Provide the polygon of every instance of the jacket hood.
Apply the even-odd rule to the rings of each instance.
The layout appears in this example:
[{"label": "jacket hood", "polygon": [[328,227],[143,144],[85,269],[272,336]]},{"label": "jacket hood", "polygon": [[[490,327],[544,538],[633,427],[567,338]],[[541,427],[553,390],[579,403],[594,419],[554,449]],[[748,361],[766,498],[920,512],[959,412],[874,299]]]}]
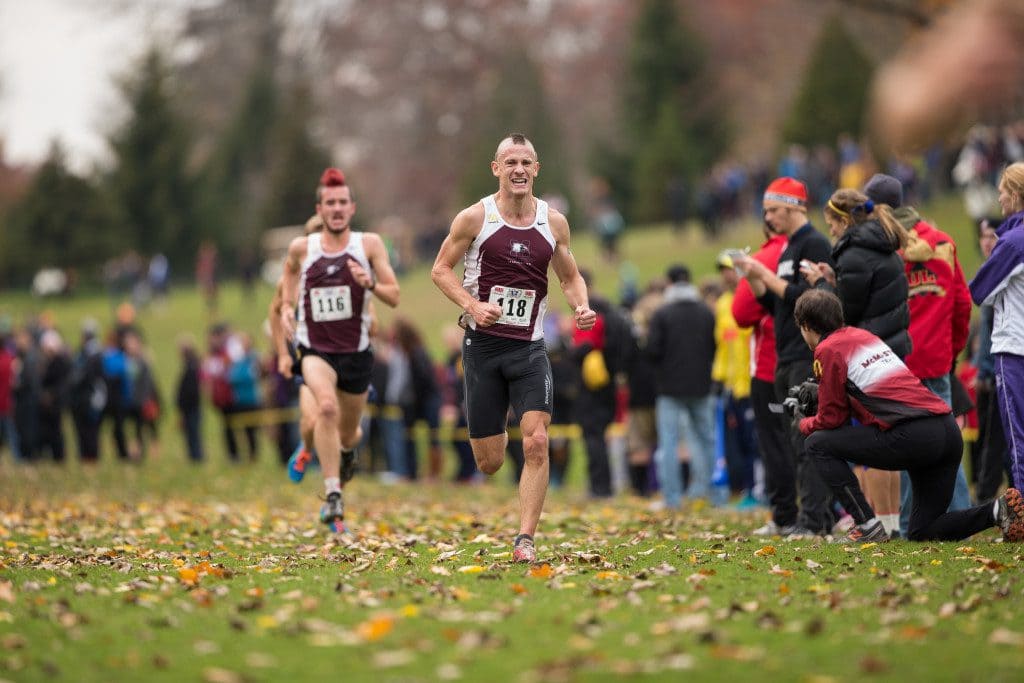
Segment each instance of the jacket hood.
[{"label": "jacket hood", "polygon": [[833,249],[833,255],[836,256],[848,247],[856,246],[885,254],[893,253],[899,249],[899,244],[885,232],[881,224],[871,219],[862,223],[851,226],[836,243]]},{"label": "jacket hood", "polygon": [[905,206],[893,210],[893,217],[903,226],[905,230],[910,231],[922,220],[919,213],[912,207]]},{"label": "jacket hood", "polygon": [[700,295],[698,290],[693,284],[680,282],[669,286],[665,289],[663,302],[667,304],[678,301],[696,301],[700,300]]}]

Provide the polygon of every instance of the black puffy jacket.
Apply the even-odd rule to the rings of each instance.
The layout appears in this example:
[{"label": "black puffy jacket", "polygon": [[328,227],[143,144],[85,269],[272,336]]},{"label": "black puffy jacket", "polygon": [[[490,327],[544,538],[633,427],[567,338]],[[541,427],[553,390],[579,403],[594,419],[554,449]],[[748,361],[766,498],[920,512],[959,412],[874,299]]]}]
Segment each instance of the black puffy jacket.
[{"label": "black puffy jacket", "polygon": [[850,227],[834,245],[832,255],[837,277],[836,293],[841,300],[846,324],[867,330],[880,338],[903,360],[911,351],[911,341],[908,331],[910,319],[908,301],[908,286],[902,259],[898,253],[899,245],[892,240],[877,221],[869,220]]}]

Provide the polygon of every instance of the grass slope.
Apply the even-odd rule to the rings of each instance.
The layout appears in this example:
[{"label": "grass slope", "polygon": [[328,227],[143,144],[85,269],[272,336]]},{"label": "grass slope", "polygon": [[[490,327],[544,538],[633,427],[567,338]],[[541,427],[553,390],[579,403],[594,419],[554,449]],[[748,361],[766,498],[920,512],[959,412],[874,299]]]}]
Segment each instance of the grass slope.
[{"label": "grass slope", "polygon": [[[292,486],[269,458],[232,468],[220,455],[216,421],[206,420],[210,462],[188,467],[172,421],[164,421],[162,454],[137,467],[106,461],[95,467],[18,466],[0,459],[0,679],[16,681],[235,681],[326,680],[423,681],[441,680],[602,681],[633,675],[665,680],[853,681],[858,679],[1019,681],[1024,659],[1024,615],[1013,607],[1022,596],[1021,547],[997,543],[992,532],[961,543],[841,547],[812,541],[759,541],[747,535],[764,515],[698,508],[676,516],[650,514],[638,500],[586,501],[579,469],[567,490],[551,492],[538,539],[542,565],[531,570],[508,562],[517,513],[514,490],[504,470],[487,485],[465,488],[444,484],[386,487],[360,475],[347,493],[352,534],[331,538],[315,523],[317,476]],[[724,246],[758,245],[757,228],[752,222],[709,244],[694,231],[678,237],[659,227],[628,233],[623,249],[644,282],[674,261],[688,261],[698,276],[713,272],[713,255]],[[163,307],[151,307],[140,315],[166,393],[178,371],[173,338],[183,330],[200,336],[210,320],[194,291],[182,289]],[[421,325],[437,348],[440,327],[455,316],[420,268],[403,279],[403,313]],[[230,287],[222,294],[222,316],[241,329],[259,331],[269,287],[250,302]],[[958,202],[949,199],[924,211],[961,240],[961,254],[969,275],[978,261]],[[46,303],[66,334],[85,316],[107,317],[108,304],[100,298]],[[611,291],[618,267],[598,259],[594,242],[579,233],[574,240],[577,259],[595,270],[599,288]],[[1,308],[20,316],[38,304],[26,298],[6,295]]]}]

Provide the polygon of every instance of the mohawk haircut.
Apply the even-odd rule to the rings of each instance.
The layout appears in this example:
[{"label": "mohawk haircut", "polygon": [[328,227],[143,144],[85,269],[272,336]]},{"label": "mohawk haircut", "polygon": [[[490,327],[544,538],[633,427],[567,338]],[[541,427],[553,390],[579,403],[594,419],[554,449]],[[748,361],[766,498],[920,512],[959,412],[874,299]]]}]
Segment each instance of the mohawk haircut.
[{"label": "mohawk haircut", "polygon": [[333,167],[325,169],[320,178],[316,193],[317,203],[321,201],[322,190],[327,187],[333,187],[346,186],[347,184],[344,173],[340,169]]},{"label": "mohawk haircut", "polygon": [[525,134],[518,132],[512,132],[503,137],[500,141],[495,152],[495,158],[496,160],[503,146],[507,143],[511,143],[511,145],[524,145],[530,147],[536,156],[536,151],[532,142]]}]

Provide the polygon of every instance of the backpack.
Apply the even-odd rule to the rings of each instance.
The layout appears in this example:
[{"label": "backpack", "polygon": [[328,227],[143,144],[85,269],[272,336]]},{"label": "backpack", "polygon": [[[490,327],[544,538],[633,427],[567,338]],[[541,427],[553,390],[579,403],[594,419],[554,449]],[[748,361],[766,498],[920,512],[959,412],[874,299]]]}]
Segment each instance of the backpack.
[{"label": "backpack", "polygon": [[215,407],[222,409],[230,408],[234,403],[234,393],[229,380],[228,372],[230,361],[222,353],[207,359],[206,364],[207,375],[210,381],[211,393],[211,399]]}]

